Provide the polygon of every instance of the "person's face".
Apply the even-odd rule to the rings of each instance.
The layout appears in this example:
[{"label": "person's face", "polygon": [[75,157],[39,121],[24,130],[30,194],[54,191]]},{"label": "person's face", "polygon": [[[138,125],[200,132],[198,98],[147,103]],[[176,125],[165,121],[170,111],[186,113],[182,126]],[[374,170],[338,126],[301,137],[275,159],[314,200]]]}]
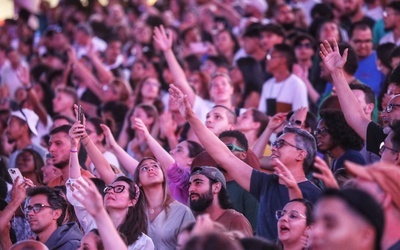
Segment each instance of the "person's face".
[{"label": "person's face", "polygon": [[216,35],[215,44],[217,49],[220,53],[233,52],[234,44],[234,42],[227,31],[224,31]]},{"label": "person's face", "polygon": [[161,184],[164,180],[164,176],[161,167],[158,163],[151,159],[147,159],[149,160],[145,160],[139,168],[139,173],[140,185],[144,187],[151,185],[157,184]]},{"label": "person's face", "polygon": [[43,183],[47,184],[48,183],[52,180],[61,175],[61,171],[53,165],[53,159],[51,158],[47,158],[46,161],[45,165],[41,168],[41,170],[43,174]]},{"label": "person's face", "polygon": [[338,41],[340,41],[339,30],[337,24],[333,22],[325,22],[320,29],[319,40],[321,42],[325,40],[331,41],[331,40],[335,39]]},{"label": "person's face", "polygon": [[20,57],[18,52],[13,50],[14,51],[10,51],[7,56],[13,68],[19,67],[18,66],[20,62]]},{"label": "person's face", "polygon": [[237,86],[244,82],[243,77],[243,75],[240,70],[237,66],[233,66],[230,70],[229,73],[229,77],[230,77],[233,84],[233,85]]},{"label": "person's face", "polygon": [[365,94],[362,90],[356,89],[352,90],[352,91],[354,95],[357,99],[360,104],[360,105],[364,112],[368,117],[371,117],[372,109],[370,104],[369,106],[366,102]]},{"label": "person's face", "polygon": [[399,160],[399,156],[400,152],[398,150],[394,149],[392,141],[393,136],[393,132],[390,132],[384,141],[384,145],[382,146],[380,150],[381,160],[384,161],[393,163],[397,163]]},{"label": "person's face", "polygon": [[179,165],[185,167],[187,166],[190,167],[192,159],[193,158],[189,157],[189,152],[188,145],[187,141],[183,141],[177,145],[177,147],[170,151],[170,153],[171,155],[178,164]]},{"label": "person's face", "polygon": [[96,250],[98,249],[97,244],[97,242],[101,241],[100,237],[95,234],[96,233],[90,232],[88,233],[82,237],[80,245],[78,249],[79,250]]},{"label": "person's face", "polygon": [[53,100],[53,111],[56,113],[72,109],[74,102],[73,98],[69,95],[67,93],[61,92],[57,92]]},{"label": "person's face", "polygon": [[267,61],[266,68],[267,72],[272,73],[273,73],[278,69],[282,67],[282,64],[286,64],[285,57],[278,52],[276,51],[272,51],[271,53],[267,55]]},{"label": "person's face", "polygon": [[305,39],[306,40],[303,40],[298,44],[295,46],[295,52],[296,58],[300,61],[309,60],[314,54],[314,50],[313,50],[311,42],[309,40]]},{"label": "person's face", "polygon": [[88,135],[95,144],[101,144],[103,139],[104,139],[103,134],[97,135],[95,127],[92,122],[87,121],[86,124],[86,131]]},{"label": "person's face", "polygon": [[[154,122],[154,118],[148,116],[147,114],[142,108],[138,107],[137,107],[132,114],[130,120],[131,118],[131,122],[132,126],[133,126],[134,122],[134,119],[137,118],[141,119],[146,126],[151,126]],[[135,128],[133,127],[132,127],[132,129]]]},{"label": "person's face", "polygon": [[207,115],[205,124],[207,128],[213,132],[214,134],[218,135],[224,131],[229,130],[232,125],[229,121],[228,119],[227,110],[221,107],[216,107],[211,110]]},{"label": "person's face", "polygon": [[278,159],[285,165],[290,168],[290,166],[294,163],[303,159],[298,157],[301,150],[293,146],[296,146],[295,137],[295,135],[291,133],[285,133],[278,137],[276,141],[281,140],[285,141],[284,142],[280,148],[274,145],[271,146],[272,153],[270,157],[271,163],[272,165],[276,164],[274,160]]},{"label": "person's face", "polygon": [[22,136],[26,131],[26,129],[27,125],[25,125],[23,121],[22,121],[18,118],[14,116],[11,116],[8,121],[6,131],[6,135],[9,142],[13,142]]},{"label": "person's face", "polygon": [[76,30],[74,34],[74,38],[76,43],[80,45],[86,45],[87,39],[88,41],[88,37],[83,31],[79,30]]},{"label": "person's face", "polygon": [[321,119],[318,123],[317,128],[318,133],[317,133],[316,137],[317,141],[317,146],[319,151],[324,152],[330,151],[333,147],[330,134],[329,135],[328,130],[324,120]]},{"label": "person's face", "polygon": [[199,94],[203,92],[203,88],[202,81],[199,75],[195,73],[193,74],[191,74],[188,79],[189,84],[194,88],[197,94]]},{"label": "person's face", "polygon": [[260,125],[259,123],[258,123],[253,120],[252,110],[248,110],[242,114],[238,117],[237,122],[234,128],[242,132],[245,132],[258,129]]},{"label": "person's face", "polygon": [[134,205],[135,203],[134,201],[130,199],[129,194],[129,184],[123,181],[115,181],[110,185],[114,187],[119,186],[124,186],[124,189],[119,193],[115,192],[115,190],[111,188],[110,189],[105,195],[104,198],[104,205],[108,211],[109,208],[110,209],[126,209],[129,207]]},{"label": "person's face", "polygon": [[206,60],[201,66],[201,68],[202,72],[209,76],[210,77],[215,73],[217,69],[217,65],[212,61],[210,60]]},{"label": "person's face", "polygon": [[390,124],[394,121],[396,120],[400,120],[400,96],[392,99],[391,100],[388,104],[387,106],[392,106],[392,108],[391,112],[388,112],[384,111],[381,113],[382,119],[384,126],[386,126]]},{"label": "person's face", "polygon": [[362,59],[368,57],[373,51],[373,47],[372,32],[370,28],[364,30],[360,29],[355,29],[353,32],[352,39],[351,37],[350,43],[354,48],[359,58]]},{"label": "person's face", "polygon": [[386,8],[383,14],[383,18],[385,29],[391,29],[395,27],[398,16],[398,12],[391,8]]},{"label": "person's face", "polygon": [[309,229],[306,224],[306,208],[303,203],[297,202],[290,202],[282,209],[284,214],[278,221],[277,225],[278,229],[278,237],[280,241],[284,244],[295,243],[301,241],[303,236],[307,236],[307,229]]},{"label": "person's face", "polygon": [[117,41],[112,41],[114,42],[109,43],[105,54],[107,59],[111,62],[114,62],[121,53],[121,42]]},{"label": "person's face", "polygon": [[243,148],[242,147],[244,146],[240,146],[237,139],[234,137],[224,137],[219,139],[226,145],[230,145],[237,146],[235,147],[237,148],[230,151],[238,158],[242,160],[246,160],[245,159],[247,155]]},{"label": "person's face", "polygon": [[58,168],[62,168],[66,166],[68,166],[70,153],[69,151],[71,146],[69,135],[63,132],[61,132],[50,135],[49,144],[49,151],[51,154],[53,161],[53,165]]},{"label": "person's face", "polygon": [[325,198],[318,202],[314,211],[314,216],[315,222],[312,228],[311,241],[311,245],[312,249],[318,250],[322,249],[326,250],[349,249],[365,249],[360,244],[361,242],[365,242],[365,236],[364,229],[369,226],[367,223],[352,211],[350,209],[344,202],[336,198]]},{"label": "person's face", "polygon": [[42,233],[52,229],[57,226],[57,220],[61,215],[61,209],[53,210],[47,200],[47,196],[42,194],[38,194],[28,199],[27,206],[32,206],[36,204],[41,204],[47,207],[42,207],[40,211],[36,213],[32,209],[26,213],[26,217],[30,226],[31,230],[36,234]]},{"label": "person's face", "polygon": [[155,78],[149,78],[144,81],[144,82],[141,89],[141,93],[144,98],[149,98],[154,99],[158,97],[161,85]]},{"label": "person's face", "polygon": [[243,48],[247,54],[252,54],[256,52],[256,50],[255,49],[260,46],[260,42],[258,37],[244,37],[243,40]]},{"label": "person's face", "polygon": [[294,18],[294,14],[291,6],[287,5],[283,5],[285,6],[281,6],[277,13],[277,14],[275,17],[276,22],[282,25],[284,25],[293,24],[295,19]]},{"label": "person's face", "polygon": [[190,207],[193,211],[200,212],[202,212],[211,205],[213,201],[213,197],[212,188],[210,184],[210,180],[205,176],[200,174],[196,174],[196,175],[191,176],[189,182],[189,189]]},{"label": "person's face", "polygon": [[131,78],[136,81],[137,81],[144,77],[146,71],[144,65],[141,63],[134,63],[132,67],[131,74]]},{"label": "person's face", "polygon": [[33,155],[29,152],[25,151],[25,152],[19,154],[16,159],[16,165],[23,175],[27,173],[33,173],[35,170],[35,164]]},{"label": "person's face", "polygon": [[261,32],[260,43],[264,51],[267,52],[271,49],[272,49],[275,44],[278,44],[283,43],[283,37],[277,35],[277,34],[270,32]]},{"label": "person's face", "polygon": [[231,99],[231,97],[233,93],[233,88],[226,77],[222,76],[218,76],[214,78],[213,78],[211,82],[210,89],[210,95],[213,101],[218,104],[218,103],[225,102]]}]

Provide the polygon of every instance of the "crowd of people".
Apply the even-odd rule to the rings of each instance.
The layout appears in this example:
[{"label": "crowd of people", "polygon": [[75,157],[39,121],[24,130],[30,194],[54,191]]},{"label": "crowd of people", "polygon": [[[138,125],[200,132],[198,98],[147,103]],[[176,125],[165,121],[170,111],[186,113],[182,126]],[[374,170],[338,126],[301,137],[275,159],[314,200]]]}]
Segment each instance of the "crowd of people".
[{"label": "crowd of people", "polygon": [[0,249],[174,250],[227,249],[349,249],[400,250],[400,35],[400,0],[171,0],[163,1],[121,0],[97,1],[61,0],[53,8],[46,0],[30,1],[14,1],[15,16],[0,23]]}]

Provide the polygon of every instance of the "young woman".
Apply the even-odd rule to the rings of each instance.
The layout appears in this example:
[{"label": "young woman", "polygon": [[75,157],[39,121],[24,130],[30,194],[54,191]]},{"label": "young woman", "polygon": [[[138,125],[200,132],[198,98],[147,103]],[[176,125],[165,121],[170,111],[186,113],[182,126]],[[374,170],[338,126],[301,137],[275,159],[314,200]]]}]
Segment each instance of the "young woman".
[{"label": "young woman", "polygon": [[308,236],[311,229],[312,219],[312,215],[313,205],[308,201],[304,199],[293,199],[287,203],[283,209],[276,211],[276,217],[278,221],[277,225],[278,229],[278,238],[279,242],[284,250],[298,250],[305,249],[307,245]]},{"label": "young woman", "polygon": [[148,220],[148,233],[155,244],[156,249],[175,249],[177,244],[177,237],[182,227],[189,223],[194,221],[194,217],[190,209],[172,198],[169,192],[166,175],[164,170],[156,159],[148,157],[142,159],[139,163],[135,171],[134,178],[135,182],[140,186],[141,194],[145,196]]},{"label": "young woman", "polygon": [[[147,231],[147,219],[144,208],[144,197],[140,194],[139,187],[130,179],[121,175],[113,181],[111,185],[109,185],[105,188],[104,207],[111,219],[113,225],[119,232],[126,236],[128,244],[128,249],[155,249],[152,240],[146,235]],[[70,178],[67,183],[67,196],[69,201],[75,208],[76,214],[82,227],[83,227],[85,232],[89,232],[91,229],[96,228],[99,221],[94,218],[95,213],[91,213],[86,206],[82,205],[83,198],[79,194],[72,195],[75,185],[82,186],[82,181],[78,159],[78,145],[82,136],[85,144],[92,143],[91,141],[86,141],[86,133],[84,124],[76,122],[72,127],[69,133],[71,138],[70,163]],[[100,153],[98,157],[102,156]]]},{"label": "young woman", "polygon": [[168,183],[173,198],[186,205],[188,202],[189,192],[188,194],[190,170],[194,157],[204,150],[202,146],[196,142],[187,140],[181,142],[169,153],[151,136],[143,122],[139,119],[135,119],[134,125],[137,131],[143,135],[145,141],[154,155],[160,160],[160,164],[165,170],[167,174],[169,182]]},{"label": "young woman", "polygon": [[43,174],[41,170],[41,169],[44,165],[44,162],[42,157],[35,150],[29,149],[24,149],[17,155],[16,160],[16,166],[21,172],[24,177],[29,179],[33,181],[33,183],[37,186],[43,185]]}]

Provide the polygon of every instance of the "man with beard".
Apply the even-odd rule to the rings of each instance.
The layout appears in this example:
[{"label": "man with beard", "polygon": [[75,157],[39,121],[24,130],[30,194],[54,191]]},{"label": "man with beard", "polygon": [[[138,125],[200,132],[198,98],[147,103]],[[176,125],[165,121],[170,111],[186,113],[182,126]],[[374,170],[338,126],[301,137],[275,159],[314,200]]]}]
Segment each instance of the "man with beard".
[{"label": "man with beard", "polygon": [[365,15],[362,9],[363,1],[364,0],[346,0],[348,1],[344,1],[343,10],[341,17],[341,21],[340,26],[344,28],[347,32],[349,35],[351,32],[351,27],[354,23],[362,21],[362,22],[367,23],[368,26],[372,29],[374,25],[375,21],[375,20]]},{"label": "man with beard", "polygon": [[17,155],[25,148],[29,148],[34,150],[40,154],[44,160],[47,153],[46,149],[32,142],[32,137],[38,135],[38,132],[36,128],[39,118],[35,112],[29,109],[24,108],[17,111],[11,112],[10,117],[7,124],[6,133],[7,138],[9,143],[15,143],[15,150],[11,154],[9,158],[9,167],[11,168],[15,167],[16,159]]},{"label": "man with beard", "polygon": [[189,183],[189,188],[190,208],[196,213],[201,214],[208,213],[211,219],[224,225],[229,231],[233,230],[237,230],[245,234],[246,236],[251,237],[253,234],[252,228],[248,220],[244,216],[233,209],[226,189],[226,181],[222,173],[217,168],[208,166],[203,166],[194,168],[191,173]]},{"label": "man with beard", "polygon": [[[53,161],[53,165],[57,168],[61,170],[62,175],[50,181],[48,184],[49,187],[53,187],[62,185],[66,185],[65,184],[69,177],[69,164],[71,143],[71,139],[69,135],[69,131],[72,127],[69,125],[61,125],[63,126],[57,127],[50,131],[49,147],[49,151],[52,157]],[[90,172],[81,168],[81,176],[84,177],[91,178],[94,176]]]}]

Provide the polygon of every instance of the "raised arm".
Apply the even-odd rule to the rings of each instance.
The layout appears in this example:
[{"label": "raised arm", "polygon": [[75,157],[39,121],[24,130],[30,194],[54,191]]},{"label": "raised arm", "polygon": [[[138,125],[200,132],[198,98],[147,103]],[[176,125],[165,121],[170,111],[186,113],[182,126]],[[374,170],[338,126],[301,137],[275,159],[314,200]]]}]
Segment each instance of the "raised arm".
[{"label": "raised arm", "polygon": [[89,179],[83,180],[78,180],[78,185],[75,186],[75,190],[72,195],[80,202],[81,202],[86,209],[89,214],[93,217],[95,221],[105,250],[119,249],[123,250],[128,248],[127,247],[122,239],[119,234],[107,212],[103,204],[103,200],[94,183]]},{"label": "raised arm", "polygon": [[346,120],[348,124],[352,127],[363,140],[366,140],[366,133],[368,125],[371,121],[365,114],[358,101],[352,92],[345,78],[343,71],[343,67],[347,59],[348,49],[345,50],[342,56],[340,55],[337,42],[333,39],[333,50],[328,41],[325,40],[320,46],[321,50],[320,55],[326,67],[331,73],[333,83],[336,89],[336,92]]},{"label": "raised arm", "polygon": [[252,172],[252,168],[234,155],[232,153],[221,140],[210,131],[194,113],[186,97],[176,86],[170,84],[170,98],[178,104],[182,116],[190,123],[191,127],[201,143],[213,159],[221,166],[230,173],[230,174],[238,184],[248,191],[250,190],[250,181]]},{"label": "raised arm", "polygon": [[196,95],[194,91],[191,87],[187,80],[186,76],[183,70],[179,64],[173,52],[172,47],[172,36],[167,34],[164,27],[162,26],[154,28],[154,37],[153,35],[154,40],[162,51],[168,64],[170,70],[175,79],[175,85],[186,95],[188,100],[191,105],[193,105],[195,100]]},{"label": "raised arm", "polygon": [[156,139],[151,136],[146,127],[141,119],[137,118],[136,117],[134,123],[135,129],[138,133],[142,134],[147,144],[152,152],[163,168],[167,170],[175,161],[171,155],[160,145]]},{"label": "raised arm", "polygon": [[103,124],[100,125],[106,138],[107,143],[109,147],[114,153],[122,165],[127,171],[133,175],[138,164],[138,161],[130,156],[115,140],[115,139],[112,134],[110,128]]}]

